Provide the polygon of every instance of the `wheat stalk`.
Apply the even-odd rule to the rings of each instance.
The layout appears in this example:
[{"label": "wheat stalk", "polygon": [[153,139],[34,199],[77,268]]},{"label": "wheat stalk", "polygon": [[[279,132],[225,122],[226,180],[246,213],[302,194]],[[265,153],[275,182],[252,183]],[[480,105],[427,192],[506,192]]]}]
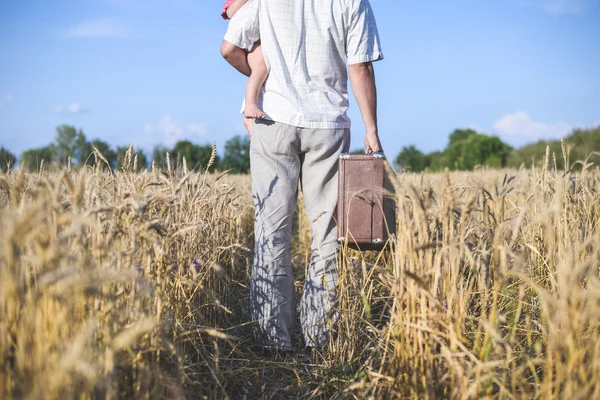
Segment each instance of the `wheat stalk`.
[{"label": "wheat stalk", "polygon": [[[342,247],[337,260],[337,330],[326,348],[306,354],[298,342],[292,356],[257,354],[252,329],[255,317],[248,312],[249,284],[253,253],[269,246],[253,239],[254,208],[250,177],[222,175],[206,183],[201,172],[189,171],[175,183],[172,175],[145,173],[112,174],[98,169],[51,169],[43,175],[26,174],[22,168],[16,174],[0,174],[0,366],[0,398],[183,398],[201,393],[208,398],[347,398],[599,398],[600,367],[597,305],[600,300],[600,234],[597,228],[600,212],[600,172],[587,167],[577,178],[576,191],[552,179],[552,188],[535,184],[539,177],[533,170],[456,172],[420,175],[419,179],[400,176],[395,180],[397,225],[394,247],[383,252],[358,252]],[[310,224],[301,196],[291,248],[298,289],[304,284],[302,271],[314,261]],[[496,196],[482,189],[501,186]],[[548,174],[550,155],[548,150],[543,169]]]},{"label": "wheat stalk", "polygon": [[216,159],[217,151],[216,142],[213,141],[212,146],[211,156],[210,157],[204,173],[204,176],[203,181],[206,182],[207,172],[208,174],[209,169],[214,163]]},{"label": "wheat stalk", "polygon": [[94,156],[96,159],[96,164],[98,164],[97,159],[100,158],[107,166],[111,174],[113,174],[112,167],[109,162],[106,158],[99,150],[99,149],[92,144],[91,145]]},{"label": "wheat stalk", "polygon": [[561,138],[560,141],[561,145],[561,149],[564,163],[564,167],[565,171],[569,171],[570,169],[568,158],[565,141],[564,142],[564,138]]},{"label": "wheat stalk", "polygon": [[123,171],[130,171],[130,168],[132,160],[133,145],[130,145],[124,156],[123,161]]}]

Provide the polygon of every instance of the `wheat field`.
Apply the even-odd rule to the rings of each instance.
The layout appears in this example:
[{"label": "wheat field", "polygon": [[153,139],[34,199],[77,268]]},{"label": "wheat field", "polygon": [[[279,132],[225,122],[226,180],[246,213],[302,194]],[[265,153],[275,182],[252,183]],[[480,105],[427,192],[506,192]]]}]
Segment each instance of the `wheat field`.
[{"label": "wheat field", "polygon": [[[39,173],[2,172],[0,180],[0,399],[238,398],[461,399],[486,398],[511,399],[600,399],[600,192],[599,168],[584,163],[578,173],[555,170],[548,154],[543,167],[432,174],[398,174],[396,183],[398,232],[394,249],[383,253],[341,250],[339,265],[340,319],[335,336],[324,351],[286,355],[265,355],[253,344],[248,306],[248,282],[253,244],[250,177],[166,169],[135,173],[130,161],[117,173],[98,167],[56,169],[41,166]],[[300,202],[292,252],[299,293],[310,246],[310,235]]]}]

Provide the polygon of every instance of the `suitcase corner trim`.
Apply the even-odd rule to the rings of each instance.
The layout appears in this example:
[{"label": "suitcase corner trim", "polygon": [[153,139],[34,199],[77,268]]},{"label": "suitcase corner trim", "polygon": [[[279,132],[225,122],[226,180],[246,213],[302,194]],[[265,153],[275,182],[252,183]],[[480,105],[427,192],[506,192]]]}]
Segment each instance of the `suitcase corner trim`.
[{"label": "suitcase corner trim", "polygon": [[[373,157],[376,159],[386,159],[385,153],[383,152],[373,152],[375,153],[365,154]],[[341,159],[346,160],[351,158],[351,154],[349,153],[341,153],[338,158]]]}]

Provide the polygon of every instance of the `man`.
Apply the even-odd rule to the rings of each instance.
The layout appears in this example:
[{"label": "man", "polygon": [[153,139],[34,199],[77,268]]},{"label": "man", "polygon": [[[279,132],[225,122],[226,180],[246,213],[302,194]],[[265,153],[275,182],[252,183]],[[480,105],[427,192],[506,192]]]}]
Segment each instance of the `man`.
[{"label": "man", "polygon": [[269,74],[262,92],[262,109],[266,117],[254,121],[250,152],[253,197],[255,205],[255,251],[250,287],[252,317],[257,322],[258,336],[268,348],[292,351],[292,335],[296,318],[296,303],[290,251],[293,217],[297,199],[298,181],[302,189],[312,233],[312,253],[301,300],[301,321],[303,336],[308,347],[322,348],[326,343],[337,317],[336,300],[337,267],[336,263],[337,233],[335,214],[337,199],[337,164],[339,155],[350,150],[350,121],[346,114],[348,103],[347,81],[349,77],[366,129],[364,145],[367,152],[382,151],[378,134],[376,88],[372,62],[382,59],[376,23],[368,0],[250,0],[231,20],[221,51],[226,60],[241,73],[250,76],[247,53],[259,39]]}]

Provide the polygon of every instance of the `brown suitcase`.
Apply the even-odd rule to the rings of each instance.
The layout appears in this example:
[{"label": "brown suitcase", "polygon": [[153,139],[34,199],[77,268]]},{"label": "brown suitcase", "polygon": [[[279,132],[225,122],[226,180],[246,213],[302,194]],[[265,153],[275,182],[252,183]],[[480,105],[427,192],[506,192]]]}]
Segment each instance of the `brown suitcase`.
[{"label": "brown suitcase", "polygon": [[380,250],[392,244],[391,237],[395,234],[396,224],[396,207],[394,189],[391,180],[396,178],[389,175],[385,167],[386,160],[383,153],[375,153],[370,155],[362,154],[357,155],[343,154],[339,157],[338,170],[338,207],[337,212],[339,237],[338,242],[343,243],[347,242],[348,247],[360,250]]}]

